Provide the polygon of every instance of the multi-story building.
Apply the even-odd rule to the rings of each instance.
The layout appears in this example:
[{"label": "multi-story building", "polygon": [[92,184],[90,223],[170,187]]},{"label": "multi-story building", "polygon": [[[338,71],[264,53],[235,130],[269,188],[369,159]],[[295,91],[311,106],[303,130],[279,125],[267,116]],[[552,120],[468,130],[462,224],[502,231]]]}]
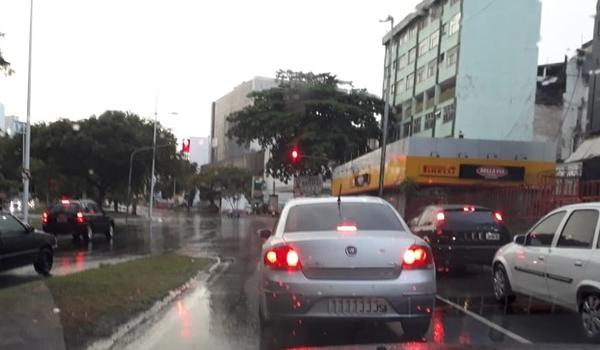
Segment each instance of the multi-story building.
[{"label": "multi-story building", "polygon": [[258,145],[250,145],[250,147],[245,147],[238,145],[236,141],[226,136],[230,124],[225,119],[232,113],[238,111],[251,104],[252,100],[248,96],[251,92],[265,90],[276,86],[275,80],[270,78],[256,77],[251,80],[244,82],[216,101],[212,105],[211,128],[211,140],[210,163],[215,163],[241,157],[249,153],[259,150]]},{"label": "multi-story building", "polygon": [[386,96],[388,64],[391,64],[390,104],[393,108],[391,115],[396,122],[395,129],[390,141],[410,136],[431,137],[461,137],[479,139],[512,140],[530,141],[533,137],[533,123],[541,7],[540,0],[513,0],[491,1],[469,0],[424,0],[382,39],[386,49],[384,68],[383,96]]},{"label": "multi-story building", "polygon": [[1,102],[0,105],[0,131],[4,132],[5,128],[5,111],[4,106]]}]

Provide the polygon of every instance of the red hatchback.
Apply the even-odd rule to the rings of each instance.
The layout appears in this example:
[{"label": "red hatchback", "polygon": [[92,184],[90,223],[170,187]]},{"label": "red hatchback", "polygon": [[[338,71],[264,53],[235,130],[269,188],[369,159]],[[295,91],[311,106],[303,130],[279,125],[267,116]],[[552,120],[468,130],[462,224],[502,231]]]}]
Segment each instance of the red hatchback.
[{"label": "red hatchback", "polygon": [[82,238],[86,241],[92,240],[94,234],[104,234],[108,240],[112,239],[114,235],[114,222],[112,218],[106,215],[104,211],[98,204],[91,200],[85,200],[63,200],[51,206],[42,213],[42,225],[44,231],[55,235],[64,234],[70,234],[75,238]]}]

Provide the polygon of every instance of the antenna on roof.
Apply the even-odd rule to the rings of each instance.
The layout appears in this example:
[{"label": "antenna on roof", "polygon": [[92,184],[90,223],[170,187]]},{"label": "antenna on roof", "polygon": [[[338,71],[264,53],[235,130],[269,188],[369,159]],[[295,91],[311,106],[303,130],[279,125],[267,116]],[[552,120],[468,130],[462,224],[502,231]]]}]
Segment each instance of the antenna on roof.
[{"label": "antenna on roof", "polygon": [[341,196],[342,184],[340,183],[338,194],[338,197],[337,202],[338,206],[339,216],[342,217],[341,210]]}]

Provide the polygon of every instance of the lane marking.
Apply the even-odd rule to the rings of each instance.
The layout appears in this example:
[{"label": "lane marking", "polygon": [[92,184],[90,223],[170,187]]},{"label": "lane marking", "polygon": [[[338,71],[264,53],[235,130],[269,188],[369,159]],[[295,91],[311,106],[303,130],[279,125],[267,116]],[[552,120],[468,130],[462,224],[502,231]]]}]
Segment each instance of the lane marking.
[{"label": "lane marking", "polygon": [[499,332],[521,343],[526,344],[532,344],[531,341],[518,335],[511,331],[502,327],[491,321],[469,310],[464,308],[457,304],[452,302],[449,300],[444,298],[439,295],[435,295],[437,299],[461,311],[467,315],[484,324],[489,327],[494,329]]}]

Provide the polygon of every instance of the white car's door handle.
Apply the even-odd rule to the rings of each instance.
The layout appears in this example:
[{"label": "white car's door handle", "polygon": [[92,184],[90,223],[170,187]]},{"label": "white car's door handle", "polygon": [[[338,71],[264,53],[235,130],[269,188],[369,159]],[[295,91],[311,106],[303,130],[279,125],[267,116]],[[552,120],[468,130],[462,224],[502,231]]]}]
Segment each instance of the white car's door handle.
[{"label": "white car's door handle", "polygon": [[544,256],[538,256],[538,260],[543,261],[544,261]]},{"label": "white car's door handle", "polygon": [[581,261],[575,261],[574,264],[574,266],[581,267],[583,266],[583,262]]}]

